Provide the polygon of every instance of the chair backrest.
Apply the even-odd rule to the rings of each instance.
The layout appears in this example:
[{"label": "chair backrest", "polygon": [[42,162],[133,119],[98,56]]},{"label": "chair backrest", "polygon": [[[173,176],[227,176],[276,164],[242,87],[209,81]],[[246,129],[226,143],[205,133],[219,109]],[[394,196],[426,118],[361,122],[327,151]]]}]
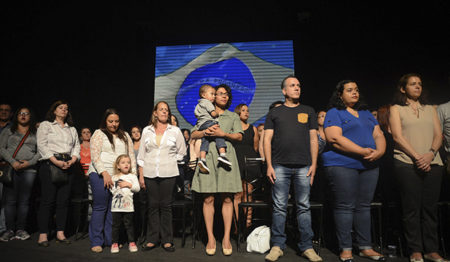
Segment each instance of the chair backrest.
[{"label": "chair backrest", "polygon": [[264,177],[263,163],[263,159],[261,158],[247,158],[245,155],[244,160],[245,169],[244,172],[244,176],[245,180],[250,182],[251,183],[263,177]]},{"label": "chair backrest", "polygon": [[245,165],[244,169],[244,176],[245,180],[249,182],[253,187],[253,191],[246,196],[251,196],[252,201],[267,201],[270,197],[270,193],[271,187],[269,182],[266,176],[266,171],[265,164],[262,158],[252,158],[244,157],[244,161]]}]

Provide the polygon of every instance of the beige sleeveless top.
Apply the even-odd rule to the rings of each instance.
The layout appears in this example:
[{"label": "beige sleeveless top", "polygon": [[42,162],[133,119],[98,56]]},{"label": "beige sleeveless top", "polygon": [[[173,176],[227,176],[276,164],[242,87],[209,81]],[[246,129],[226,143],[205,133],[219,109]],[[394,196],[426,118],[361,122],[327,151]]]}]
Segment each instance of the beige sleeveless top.
[{"label": "beige sleeveless top", "polygon": [[155,140],[156,138],[156,143],[159,148],[161,140],[163,136],[163,135],[156,135]]},{"label": "beige sleeveless top", "polygon": [[[430,105],[422,105],[418,108],[419,116],[416,115],[411,107],[407,106],[402,106],[396,105],[398,109],[401,122],[402,132],[403,137],[407,140],[417,153],[424,154],[430,151],[433,142],[434,128],[433,120],[434,108]],[[408,164],[413,164],[413,160],[396,145],[394,149],[394,158]],[[438,153],[431,163],[432,164],[443,165],[442,161]]]}]

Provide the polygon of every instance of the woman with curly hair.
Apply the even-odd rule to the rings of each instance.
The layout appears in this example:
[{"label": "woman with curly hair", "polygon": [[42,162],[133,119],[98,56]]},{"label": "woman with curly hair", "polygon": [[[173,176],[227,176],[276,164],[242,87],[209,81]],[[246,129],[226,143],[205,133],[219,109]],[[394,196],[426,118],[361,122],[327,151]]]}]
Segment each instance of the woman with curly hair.
[{"label": "woman with curly hair", "polygon": [[385,152],[385,139],[377,121],[371,113],[367,110],[367,106],[361,101],[359,88],[356,82],[352,80],[345,80],[339,82],[330,100],[329,107],[331,108],[326,114],[324,125],[326,139],[329,146],[322,156],[323,162],[334,197],[334,216],[336,227],[336,232],[340,249],[340,261],[353,261],[352,252],[352,225],[356,234],[356,240],[360,251],[359,256],[378,261],[385,261],[386,257],[373,250],[371,238],[371,223],[370,206],[377,184],[379,172],[377,161]]},{"label": "woman with curly hair", "polygon": [[199,172],[199,168],[196,169],[192,183],[192,190],[203,194],[203,213],[208,239],[206,247],[206,254],[211,256],[216,253],[216,241],[214,235],[213,229],[215,208],[214,203],[215,199],[218,195],[215,193],[220,193],[222,205],[222,212],[224,227],[224,234],[222,242],[222,248],[223,254],[228,256],[232,254],[232,248],[230,240],[230,236],[233,214],[233,208],[232,195],[242,191],[242,185],[236,153],[234,148],[230,141],[242,141],[242,126],[238,115],[228,110],[231,104],[232,98],[231,88],[224,84],[215,87],[215,102],[216,111],[219,115],[217,119],[219,125],[212,126],[202,131],[194,130],[190,136],[194,139],[200,139],[204,137],[220,137],[226,139],[227,150],[226,155],[232,164],[231,169],[229,166],[221,164],[218,159],[219,153],[213,140],[209,145],[209,152],[206,157],[206,161],[210,169],[210,174],[204,174]]}]

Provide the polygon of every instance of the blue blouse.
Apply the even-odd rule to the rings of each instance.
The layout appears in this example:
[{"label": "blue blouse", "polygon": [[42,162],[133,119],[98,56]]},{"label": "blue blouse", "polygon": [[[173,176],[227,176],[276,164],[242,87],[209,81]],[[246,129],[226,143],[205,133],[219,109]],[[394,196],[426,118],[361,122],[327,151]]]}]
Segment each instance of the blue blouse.
[{"label": "blue blouse", "polygon": [[[373,131],[378,122],[368,110],[358,111],[359,117],[356,117],[346,110],[340,110],[333,108],[327,112],[324,123],[324,128],[335,126],[342,128],[342,135],[356,144],[364,148],[370,148],[377,149],[373,137]],[[364,169],[373,168],[375,163],[364,160],[362,156],[355,155],[340,151],[332,146],[328,146],[322,156],[324,166],[338,166],[357,169]]]}]

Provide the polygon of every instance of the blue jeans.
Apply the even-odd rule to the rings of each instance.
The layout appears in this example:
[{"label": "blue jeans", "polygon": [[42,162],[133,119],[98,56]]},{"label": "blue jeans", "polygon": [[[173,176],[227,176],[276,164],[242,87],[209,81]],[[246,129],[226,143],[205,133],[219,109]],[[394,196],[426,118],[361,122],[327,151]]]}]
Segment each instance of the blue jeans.
[{"label": "blue jeans", "polygon": [[13,183],[11,186],[5,186],[4,189],[5,216],[7,229],[15,231],[18,230],[25,230],[26,228],[27,217],[29,208],[29,201],[36,176],[36,172],[31,171],[27,171],[17,172],[17,170],[14,174]]},{"label": "blue jeans", "polygon": [[295,193],[295,197],[296,213],[298,225],[298,229],[300,233],[300,241],[298,245],[299,250],[302,252],[308,249],[312,248],[312,241],[314,234],[311,225],[311,218],[309,197],[310,193],[310,177],[306,177],[310,166],[302,167],[288,167],[280,165],[274,165],[276,179],[272,189],[273,206],[272,223],[272,235],[271,240],[273,246],[278,246],[282,249],[285,249],[286,245],[286,240],[285,225],[287,212],[288,198],[291,180],[293,180]]},{"label": "blue jeans", "polygon": [[92,203],[92,212],[91,219],[89,227],[89,235],[92,247],[97,246],[101,246],[105,245],[108,246],[112,244],[112,221],[111,204],[112,196],[109,190],[104,187],[103,177],[97,173],[91,172],[89,177],[92,193],[93,202]]},{"label": "blue jeans", "polygon": [[[226,148],[225,139],[220,137],[203,137],[200,149],[201,152],[208,152],[209,150],[209,145],[210,141],[215,141],[217,149],[219,150],[219,148]],[[202,131],[214,125],[218,124],[218,122],[216,121],[212,121],[208,120],[200,126],[198,130],[201,131]]]},{"label": "blue jeans", "polygon": [[372,249],[371,232],[371,204],[377,184],[379,172],[378,168],[363,170],[359,170],[350,168],[335,166],[326,167],[327,176],[334,196],[334,216],[336,228],[336,232],[339,244],[340,250],[352,250],[352,237],[351,233],[353,224],[357,243],[360,250],[368,249]]}]

